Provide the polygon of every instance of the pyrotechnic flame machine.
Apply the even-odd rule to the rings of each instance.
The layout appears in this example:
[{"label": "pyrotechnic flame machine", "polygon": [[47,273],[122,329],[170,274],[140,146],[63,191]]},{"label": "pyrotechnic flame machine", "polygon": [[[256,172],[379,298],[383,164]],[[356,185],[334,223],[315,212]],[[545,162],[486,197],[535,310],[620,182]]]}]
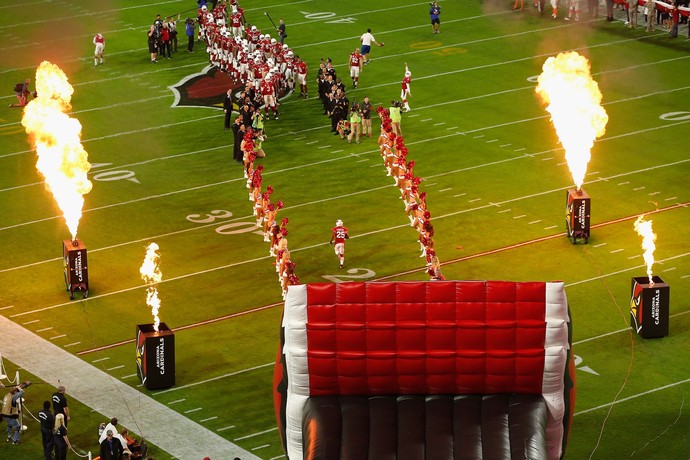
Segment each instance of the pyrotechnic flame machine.
[{"label": "pyrotechnic flame machine", "polygon": [[64,275],[66,288],[70,295],[70,300],[74,300],[74,292],[82,292],[84,298],[88,298],[89,292],[88,262],[87,253],[87,249],[82,240],[76,239],[63,239],[63,253]]},{"label": "pyrotechnic flame machine", "polygon": [[568,189],[566,195],[566,235],[575,245],[578,240],[582,240],[586,245],[590,236],[590,225],[591,197],[582,189]]},{"label": "pyrotechnic flame machine", "polygon": [[158,326],[160,322],[158,315],[161,302],[158,296],[157,285],[162,279],[162,273],[160,269],[160,254],[158,245],[152,242],[147,247],[145,258],[140,268],[140,273],[144,282],[148,284],[146,303],[151,309],[154,320],[153,328],[158,332]]}]

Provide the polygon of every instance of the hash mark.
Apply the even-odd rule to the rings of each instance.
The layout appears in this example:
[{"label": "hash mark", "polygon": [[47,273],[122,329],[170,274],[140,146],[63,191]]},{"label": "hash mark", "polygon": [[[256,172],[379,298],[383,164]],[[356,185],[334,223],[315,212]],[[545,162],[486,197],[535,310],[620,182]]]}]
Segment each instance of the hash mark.
[{"label": "hash mark", "polygon": [[53,327],[48,327],[46,328],[41,329],[34,331],[38,333],[38,332],[42,332],[47,331],[51,329],[53,329]]},{"label": "hash mark", "polygon": [[232,426],[229,426],[217,429],[218,432],[223,431],[234,428],[236,427],[234,425],[230,425]]},{"label": "hash mark", "polygon": [[600,243],[596,245],[591,246],[595,248],[601,247],[607,245],[607,244],[605,241],[604,243]]},{"label": "hash mark", "polygon": [[491,143],[498,142],[498,139],[494,139],[486,141],[486,143]]},{"label": "hash mark", "polygon": [[323,149],[331,147],[331,145],[327,145],[323,146],[320,146],[319,149]]},{"label": "hash mark", "polygon": [[633,255],[635,256],[628,257],[628,261],[629,260],[635,259],[642,256],[638,255]]},{"label": "hash mark", "polygon": [[675,197],[666,198],[665,201],[669,201],[677,199],[677,196],[673,196]]},{"label": "hash mark", "polygon": [[126,367],[124,366],[126,365],[118,365],[120,366],[116,366],[112,368],[108,368],[105,370],[109,371],[116,370],[122,368]]},{"label": "hash mark", "polygon": [[622,185],[626,185],[630,183],[626,181],[627,182],[623,182],[616,184],[620,186]]},{"label": "hash mark", "polygon": [[199,408],[196,408],[185,411],[183,412],[186,414],[199,411],[203,409],[201,407],[197,407]]},{"label": "hash mark", "polygon": [[205,419],[200,420],[199,422],[201,423],[217,419],[219,417],[217,416],[213,416]]},{"label": "hash mark", "polygon": [[58,335],[50,338],[50,340],[54,340],[59,338],[66,337],[66,334],[60,334],[62,335]]},{"label": "hash mark", "polygon": [[658,192],[652,192],[647,195],[652,196],[660,194],[662,192],[656,191]]},{"label": "hash mark", "polygon": [[513,144],[507,143],[509,144],[505,144],[498,146],[502,148],[507,147]]},{"label": "hash mark", "polygon": [[506,210],[498,211],[498,213],[504,213],[509,212],[512,210],[510,209],[504,209]]},{"label": "hash mark", "polygon": [[433,126],[440,126],[445,124],[445,122],[441,122],[433,124]]},{"label": "hash mark", "polygon": [[34,320],[23,323],[23,325],[26,325],[34,323],[41,321],[37,319],[38,320]]},{"label": "hash mark", "polygon": [[623,249],[617,249],[609,252],[612,253],[610,254],[621,252],[625,250]]},{"label": "hash mark", "polygon": [[527,216],[523,214],[524,215],[513,216],[513,219],[519,219]]},{"label": "hash mark", "polygon": [[541,222],[541,220],[537,220],[533,221],[527,223],[531,225],[534,224]]},{"label": "hash mark", "polygon": [[479,135],[472,137],[475,139],[482,138],[485,136],[483,135]]},{"label": "hash mark", "polygon": [[475,198],[477,199],[468,200],[468,204],[469,203],[480,201],[483,199],[479,198]]},{"label": "hash mark", "polygon": [[255,451],[261,449],[266,448],[270,446],[270,444],[264,444],[266,445],[262,445],[254,447],[250,450]]},{"label": "hash mark", "polygon": [[95,363],[104,361],[110,359],[110,357],[106,357],[102,358],[92,361],[92,363]]},{"label": "hash mark", "polygon": [[339,153],[343,151],[343,149],[339,149],[339,150],[332,151],[331,153]]},{"label": "hash mark", "polygon": [[634,188],[633,191],[637,191],[642,190],[646,188],[645,186],[641,186],[641,187]]},{"label": "hash mark", "polygon": [[366,162],[370,160],[368,158],[364,158],[364,159],[359,160],[356,162]]},{"label": "hash mark", "polygon": [[74,346],[79,344],[82,342],[78,341],[80,342],[74,342],[63,346],[66,347],[64,348]]},{"label": "hash mark", "polygon": [[452,188],[447,188],[439,190],[439,192],[444,192],[450,190],[452,190]]},{"label": "hash mark", "polygon": [[453,130],[458,128],[459,127],[456,126],[447,128],[445,129],[449,130]]},{"label": "hash mark", "polygon": [[423,122],[425,122],[430,121],[434,118],[429,118],[425,119],[420,120]]},{"label": "hash mark", "polygon": [[665,272],[672,271],[676,269],[678,267],[673,267],[663,270]]},{"label": "hash mark", "polygon": [[184,399],[180,399],[169,402],[168,405],[176,404],[177,403],[186,401],[186,398],[182,398]]},{"label": "hash mark", "polygon": [[557,225],[552,225],[554,226],[546,227],[545,226],[544,230],[549,230],[555,228],[557,228]]},{"label": "hash mark", "polygon": [[320,141],[316,140],[314,141],[312,141],[305,144],[307,145],[311,145],[319,142]]},{"label": "hash mark", "polygon": [[120,378],[122,379],[122,380],[130,378],[137,376],[137,374],[135,373],[133,374],[126,375]]},{"label": "hash mark", "polygon": [[526,150],[526,148],[522,147],[524,148],[515,149],[514,152],[518,152]]},{"label": "hash mark", "polygon": [[460,193],[462,194],[457,194],[453,196],[455,197],[459,197],[464,196],[467,194],[465,193]]}]

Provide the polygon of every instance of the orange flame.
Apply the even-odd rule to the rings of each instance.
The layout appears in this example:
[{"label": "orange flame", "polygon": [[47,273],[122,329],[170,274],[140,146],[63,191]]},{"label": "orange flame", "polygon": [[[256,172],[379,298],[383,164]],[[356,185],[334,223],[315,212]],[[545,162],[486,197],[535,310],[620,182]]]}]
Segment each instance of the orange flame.
[{"label": "orange flame", "polygon": [[577,189],[581,188],[590,158],[590,151],[596,138],[604,134],[608,116],[600,104],[602,96],[597,83],[592,79],[588,60],[576,52],[567,52],[547,59],[543,66],[543,72],[538,78],[537,93],[547,105],[546,109],[551,115],[551,119],[560,141],[566,151],[566,160]]},{"label": "orange flame", "polygon": [[44,60],[36,71],[36,89],[38,96],[28,103],[24,109],[22,122],[38,155],[36,166],[45,179],[46,187],[50,190],[63,214],[73,240],[75,240],[84,202],[83,196],[91,191],[92,185],[88,179],[87,174],[91,166],[87,159],[89,157],[80,142],[81,128],[79,121],[66,115],[71,109],[70,102],[73,90],[64,73],[58,66]]},{"label": "orange flame", "polygon": [[644,220],[644,215],[640,215],[634,223],[635,230],[639,235],[643,237],[642,246],[644,250],[643,256],[645,263],[647,266],[647,274],[649,278],[650,284],[654,284],[652,276],[652,266],[655,260],[654,257],[656,234],[652,231],[652,220],[648,221]]},{"label": "orange flame", "polygon": [[159,246],[155,243],[150,243],[147,248],[146,254],[143,262],[140,268],[140,274],[145,283],[149,284],[147,291],[147,296],[146,303],[151,309],[154,320],[154,330],[158,333],[160,321],[158,314],[161,302],[158,296],[157,285],[162,279],[162,274],[159,266],[160,260]]}]

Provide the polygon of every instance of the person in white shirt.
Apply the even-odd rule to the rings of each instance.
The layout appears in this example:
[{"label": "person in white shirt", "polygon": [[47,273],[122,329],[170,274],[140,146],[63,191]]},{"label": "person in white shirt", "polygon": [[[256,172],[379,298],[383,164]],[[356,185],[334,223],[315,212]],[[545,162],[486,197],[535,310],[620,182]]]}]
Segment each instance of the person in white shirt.
[{"label": "person in white shirt", "polygon": [[371,48],[372,43],[380,47],[384,46],[383,42],[380,43],[376,41],[374,37],[371,33],[371,29],[367,29],[367,32],[362,35],[360,39],[361,43],[361,53],[363,61],[363,65],[368,65],[369,61],[369,55]]}]

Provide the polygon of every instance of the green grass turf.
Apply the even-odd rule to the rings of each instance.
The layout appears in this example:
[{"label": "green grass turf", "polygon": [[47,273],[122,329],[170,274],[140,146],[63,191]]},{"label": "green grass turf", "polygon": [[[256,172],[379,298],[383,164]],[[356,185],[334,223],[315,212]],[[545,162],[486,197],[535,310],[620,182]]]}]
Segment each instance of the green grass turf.
[{"label": "green grass turf", "polygon": [[[447,279],[564,280],[573,316],[576,354],[579,358],[577,404],[566,458],[686,458],[690,448],[685,397],[688,390],[690,257],[687,249],[689,186],[687,73],[690,45],[686,38],[670,39],[663,29],[651,34],[599,20],[574,24],[539,17],[533,10],[513,14],[510,2],[442,2],[442,34],[431,35],[426,3],[379,0],[372,8],[360,2],[243,1],[250,22],[269,29],[266,13],[286,19],[291,47],[309,63],[312,83],[320,57],[331,57],[348,88],[347,58],[368,26],[385,47],[372,49],[373,62],[363,70],[359,90],[348,90],[348,98],[386,104],[397,97],[406,61],[412,70],[412,111],[402,119],[404,136],[434,217],[436,246]],[[222,114],[214,108],[173,108],[170,86],[205,67],[204,52],[184,53],[184,34],[173,60],[149,64],[144,32],[157,13],[168,14],[194,7],[193,2],[77,1],[63,2],[31,1],[21,16],[12,15],[9,1],[0,1],[0,84],[4,106],[15,101],[10,89],[46,58],[61,66],[74,86],[73,115],[83,124],[83,142],[94,168],[91,179],[130,176],[138,180],[95,180],[78,233],[89,249],[90,299],[69,302],[63,286],[60,245],[69,236],[49,193],[43,189],[17,109],[3,109],[0,118],[0,303],[1,313],[34,331],[49,325],[58,345],[81,342],[68,348],[89,363],[107,356],[111,365],[125,364],[115,379],[135,372],[132,342],[94,353],[92,348],[134,339],[135,325],[151,321],[138,271],[149,240],[159,243],[162,252],[161,319],[177,332],[177,388],[151,395],[163,403],[184,399],[174,410],[204,409],[189,416],[214,430],[235,425],[217,433],[267,460],[282,456],[271,400],[272,367],[278,339],[280,291],[265,242],[250,231],[251,209],[239,166],[231,160],[231,135],[222,130]],[[350,145],[331,134],[311,83],[311,100],[284,99],[279,121],[268,121],[264,183],[275,188],[274,198],[285,201],[291,251],[301,282],[339,280],[425,280],[415,232],[408,226],[397,191],[386,176],[373,139]],[[592,197],[592,236],[587,244],[572,245],[563,235],[565,190],[572,186],[558,141],[531,82],[548,56],[575,48],[589,58],[610,119],[605,136],[595,144],[584,188]],[[640,237],[632,231],[635,215],[657,211],[652,217],[658,238],[655,270],[671,287],[671,334],[664,339],[644,340],[627,332],[630,277],[644,275]],[[73,440],[79,448],[95,450],[96,425],[105,417],[73,401]],[[340,271],[328,242],[332,225],[340,217],[350,229],[345,270]],[[36,459],[41,439],[31,428],[20,447],[0,445],[0,458]],[[106,65],[93,67],[91,38],[99,30],[106,38]],[[51,386],[39,385],[30,389],[32,406],[37,408]],[[226,210],[225,218],[196,224],[214,210]],[[179,328],[226,315],[221,321],[197,327]],[[675,121],[660,118],[669,112],[684,112]],[[89,376],[55,376],[65,381]],[[169,458],[153,447],[155,458]]]}]

